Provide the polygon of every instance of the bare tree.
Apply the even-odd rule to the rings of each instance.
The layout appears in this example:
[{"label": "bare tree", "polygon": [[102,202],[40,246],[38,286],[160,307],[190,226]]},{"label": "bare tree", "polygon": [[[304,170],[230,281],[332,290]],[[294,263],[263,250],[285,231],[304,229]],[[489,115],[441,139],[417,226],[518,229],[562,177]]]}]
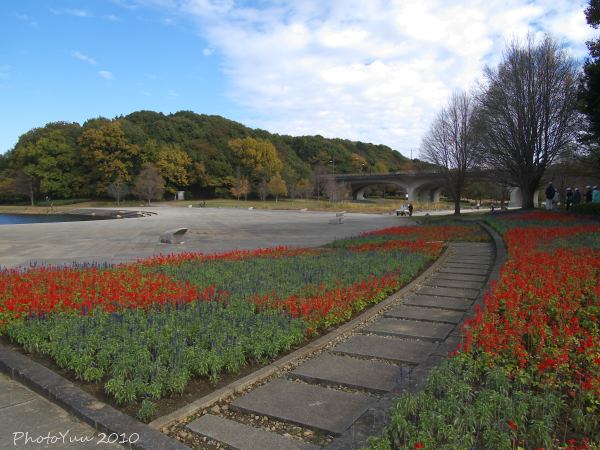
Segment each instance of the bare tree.
[{"label": "bare tree", "polygon": [[237,178],[230,189],[230,192],[235,196],[238,201],[242,195],[246,201],[247,197],[250,191],[250,181],[246,178]]},{"label": "bare tree", "polygon": [[328,178],[324,187],[324,192],[327,196],[331,202],[340,202],[348,198],[349,189],[347,185],[343,183],[336,182],[334,178]]},{"label": "bare tree", "polygon": [[485,127],[484,140],[485,156],[488,167],[506,172],[511,182],[520,187],[522,195],[522,208],[533,208],[533,194],[538,187],[545,170],[575,140],[579,126],[577,113],[575,109],[577,100],[577,64],[550,36],[537,43],[531,35],[524,43],[515,40],[504,52],[503,59],[496,69],[485,68],[486,87],[480,99],[483,120]]},{"label": "bare tree", "polygon": [[110,184],[107,188],[107,193],[116,200],[118,206],[120,205],[120,201],[129,191],[129,186],[120,178],[118,178]]},{"label": "bare tree", "polygon": [[434,164],[444,179],[448,192],[454,198],[454,214],[460,214],[460,201],[468,171],[474,167],[478,153],[479,143],[479,131],[475,99],[465,92],[453,93],[448,103],[435,118],[428,133],[424,137],[421,146],[421,158]]},{"label": "bare tree", "polygon": [[150,205],[152,199],[160,199],[164,193],[165,183],[163,178],[156,167],[152,165],[145,165],[139,175],[137,176],[133,190],[133,194],[147,201],[148,205]]},{"label": "bare tree", "polygon": [[29,197],[31,205],[34,206],[35,195],[37,191],[39,185],[38,180],[34,177],[28,174],[24,170],[18,171],[13,180],[13,187],[15,194]]},{"label": "bare tree", "polygon": [[311,175],[311,180],[314,188],[313,190],[317,196],[317,200],[319,200],[321,195],[322,195],[325,188],[326,183],[327,183],[325,175],[327,174],[326,168],[318,164],[314,169]]},{"label": "bare tree", "polygon": [[269,193],[269,184],[265,175],[259,182],[256,187],[257,192],[259,196],[262,201],[265,201]]}]

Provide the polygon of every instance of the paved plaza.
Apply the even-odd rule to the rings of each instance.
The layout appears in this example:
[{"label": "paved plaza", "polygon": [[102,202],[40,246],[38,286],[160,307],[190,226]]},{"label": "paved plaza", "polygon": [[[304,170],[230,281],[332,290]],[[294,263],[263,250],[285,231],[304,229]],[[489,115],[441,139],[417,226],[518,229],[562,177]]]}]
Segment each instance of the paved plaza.
[{"label": "paved plaza", "polygon": [[[207,208],[155,207],[138,209],[157,213],[147,217],[78,222],[2,225],[0,229],[0,266],[11,267],[26,265],[33,261],[49,264],[58,264],[83,261],[120,262],[163,253],[198,251],[209,253],[237,249],[249,249],[282,245],[291,246],[319,246],[338,238],[351,236],[374,229],[402,224],[412,224],[411,220],[390,215],[345,213],[344,224],[330,223],[335,217],[335,212],[272,211],[243,209]],[[161,244],[158,239],[165,230],[181,227],[188,228],[184,244]],[[136,210],[130,207],[122,210]]]}]

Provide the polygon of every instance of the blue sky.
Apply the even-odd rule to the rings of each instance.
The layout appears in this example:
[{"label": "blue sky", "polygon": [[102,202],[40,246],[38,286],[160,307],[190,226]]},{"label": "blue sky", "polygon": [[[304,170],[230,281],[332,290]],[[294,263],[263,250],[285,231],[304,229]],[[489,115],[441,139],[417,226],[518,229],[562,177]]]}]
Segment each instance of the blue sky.
[{"label": "blue sky", "polygon": [[587,1],[569,0],[401,0],[259,0],[255,1],[225,0],[1,0],[0,5],[0,153],[12,148],[22,133],[52,121],[83,121],[97,116],[113,117],[143,109],[170,112],[184,110],[221,115],[254,127],[287,134],[319,134],[385,144],[408,155],[411,149],[417,150],[424,131],[453,90],[472,87],[481,76],[483,65],[497,63],[506,40],[530,33],[540,35],[550,31],[579,60],[586,55],[584,41],[594,35],[582,16]]}]

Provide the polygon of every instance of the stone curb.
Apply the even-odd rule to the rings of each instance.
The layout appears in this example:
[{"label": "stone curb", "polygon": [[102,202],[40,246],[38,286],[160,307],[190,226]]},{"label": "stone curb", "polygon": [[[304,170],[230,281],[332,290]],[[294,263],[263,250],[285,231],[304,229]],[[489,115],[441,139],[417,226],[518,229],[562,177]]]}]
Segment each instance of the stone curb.
[{"label": "stone curb", "polygon": [[37,393],[59,405],[67,411],[90,425],[96,430],[108,434],[115,433],[120,436],[131,437],[134,432],[139,436],[137,442],[128,444],[127,447],[136,450],[184,450],[188,447],[106,404],[98,400],[58,374],[40,364],[4,345],[0,345],[0,371],[17,381],[27,386]]},{"label": "stone curb", "polygon": [[199,410],[208,408],[213,404],[226,398],[233,394],[242,392],[248,387],[273,375],[283,368],[325,347],[332,341],[347,333],[352,331],[364,322],[377,315],[401,298],[411,293],[441,265],[449,255],[446,250],[435,262],[420,275],[408,284],[382,301],[361,314],[349,322],[322,336],[303,347],[244,377],[167,415],[160,417],[149,423],[150,427],[160,430],[194,414]]},{"label": "stone curb", "polygon": [[[437,349],[422,363],[418,366],[412,374],[411,380],[402,386],[402,391],[386,394],[374,407],[370,408],[343,434],[326,447],[327,450],[351,450],[363,448],[368,438],[380,434],[389,422],[388,411],[393,406],[395,398],[402,393],[415,393],[422,388],[430,371],[441,363],[445,358]],[[486,224],[479,221],[477,223],[486,231],[493,241],[495,248],[495,258],[494,263],[488,275],[488,279],[481,289],[480,294],[472,306],[463,316],[463,321],[456,326],[453,331],[445,340],[456,338],[461,339],[460,327],[465,318],[474,314],[475,305],[482,305],[485,294],[489,290],[491,283],[499,277],[500,271],[506,260],[506,250],[503,240],[497,232]],[[443,346],[445,342],[441,342],[438,347]]]}]

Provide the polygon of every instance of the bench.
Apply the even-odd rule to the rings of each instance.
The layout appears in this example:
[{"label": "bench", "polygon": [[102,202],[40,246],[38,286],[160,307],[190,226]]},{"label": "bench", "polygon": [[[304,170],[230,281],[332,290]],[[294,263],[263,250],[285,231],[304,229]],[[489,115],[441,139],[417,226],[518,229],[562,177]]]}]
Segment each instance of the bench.
[{"label": "bench", "polygon": [[176,228],[174,229],[167,230],[161,234],[160,239],[160,243],[175,244],[184,244],[183,237],[187,232],[189,230],[186,228]]},{"label": "bench", "polygon": [[328,222],[331,224],[342,224],[344,223],[345,211],[337,213],[336,212],[335,219],[332,219]]}]

